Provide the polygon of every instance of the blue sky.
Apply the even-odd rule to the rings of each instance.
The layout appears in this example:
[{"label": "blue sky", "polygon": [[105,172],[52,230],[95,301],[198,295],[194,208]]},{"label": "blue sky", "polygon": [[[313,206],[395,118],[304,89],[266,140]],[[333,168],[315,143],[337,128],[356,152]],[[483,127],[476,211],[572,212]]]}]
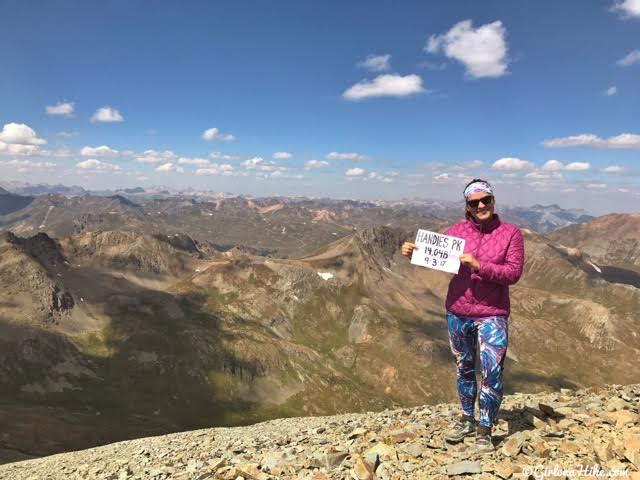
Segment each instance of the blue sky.
[{"label": "blue sky", "polygon": [[557,203],[565,207],[582,207],[597,213],[637,210],[640,190],[640,8],[639,0],[505,2],[247,1],[222,2],[64,1],[19,2],[1,1],[0,38],[3,49],[0,85],[0,177],[5,181],[60,183],[99,188],[163,185],[260,195],[287,194],[346,198],[395,199],[414,197],[457,199],[466,179],[480,175],[494,182],[498,199],[512,204]]}]

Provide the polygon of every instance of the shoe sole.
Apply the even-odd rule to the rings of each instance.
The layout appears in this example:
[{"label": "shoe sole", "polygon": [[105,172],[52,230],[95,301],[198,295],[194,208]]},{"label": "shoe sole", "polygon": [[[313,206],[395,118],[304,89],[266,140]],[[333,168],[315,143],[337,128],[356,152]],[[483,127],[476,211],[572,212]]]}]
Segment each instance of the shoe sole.
[{"label": "shoe sole", "polygon": [[449,442],[450,443],[458,443],[464,440],[464,438],[468,437],[469,436],[475,435],[475,431],[471,431],[459,437],[444,437],[445,441]]}]

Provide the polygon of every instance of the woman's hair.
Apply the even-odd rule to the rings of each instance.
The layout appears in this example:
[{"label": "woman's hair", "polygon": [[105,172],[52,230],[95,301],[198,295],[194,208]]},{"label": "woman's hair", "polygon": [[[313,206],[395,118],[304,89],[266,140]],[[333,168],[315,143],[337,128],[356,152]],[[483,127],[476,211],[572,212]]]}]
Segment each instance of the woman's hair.
[{"label": "woman's hair", "polygon": [[463,190],[463,196],[465,199],[465,217],[467,220],[472,218],[472,216],[467,209],[466,200],[464,193],[468,187],[472,184],[476,182],[481,182],[485,183],[491,188],[492,188],[491,184],[486,180],[478,178],[475,178],[466,184]]}]

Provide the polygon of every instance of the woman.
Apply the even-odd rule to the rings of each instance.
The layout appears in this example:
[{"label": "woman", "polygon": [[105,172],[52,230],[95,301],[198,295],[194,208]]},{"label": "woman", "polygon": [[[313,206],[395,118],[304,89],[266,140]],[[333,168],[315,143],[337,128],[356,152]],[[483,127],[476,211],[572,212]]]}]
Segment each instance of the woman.
[{"label": "woman", "polygon": [[[491,430],[497,416],[503,394],[503,371],[508,339],[508,318],[510,314],[509,285],[516,283],[522,274],[524,259],[524,243],[522,234],[518,227],[501,221],[495,212],[495,199],[492,186],[486,180],[474,179],[464,189],[466,221],[455,225],[446,230],[444,234],[465,239],[465,251],[460,257],[461,266],[458,273],[451,279],[446,300],[447,317],[450,345],[457,363],[457,387],[463,414],[444,438],[451,442],[460,441],[475,432],[477,449],[481,451],[490,451],[494,448],[491,439]],[[482,378],[479,400],[480,413],[477,428],[474,416],[474,410],[477,388],[475,370],[476,348],[479,342]],[[410,257],[416,244],[406,242],[402,247],[402,254]]]}]

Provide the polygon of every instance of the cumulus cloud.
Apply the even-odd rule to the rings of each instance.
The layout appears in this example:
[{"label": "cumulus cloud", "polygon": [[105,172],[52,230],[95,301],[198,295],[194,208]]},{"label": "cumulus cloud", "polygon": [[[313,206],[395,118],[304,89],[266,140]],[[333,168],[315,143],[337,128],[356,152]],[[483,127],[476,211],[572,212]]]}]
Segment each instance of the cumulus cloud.
[{"label": "cumulus cloud", "polygon": [[544,171],[538,170],[533,172],[527,173],[525,176],[526,179],[543,180],[550,180],[548,181],[555,180],[562,181],[565,179],[560,172],[554,171]]},{"label": "cumulus cloud", "polygon": [[178,156],[174,152],[170,151],[162,151],[162,152],[151,150],[147,150],[140,154],[135,157],[135,161],[139,163],[146,164],[158,164],[164,162],[168,162],[177,160]]},{"label": "cumulus cloud", "polygon": [[240,156],[234,155],[225,154],[221,152],[213,152],[209,154],[209,158],[216,160],[221,160],[230,161],[239,160]]},{"label": "cumulus cloud", "polygon": [[[282,176],[288,169],[285,167],[276,165],[274,161],[267,161],[260,157],[254,157],[245,161],[240,165],[244,166],[247,170],[253,170],[259,172],[263,172],[260,174],[260,178],[266,178],[271,176],[275,177]],[[281,172],[274,175],[271,175],[275,172]]]},{"label": "cumulus cloud", "polygon": [[582,171],[589,170],[591,165],[587,162],[572,162],[568,164],[567,164],[565,168],[568,171]]},{"label": "cumulus cloud", "polygon": [[563,163],[559,161],[555,160],[549,160],[543,165],[542,169],[545,170],[550,171],[554,171],[563,170],[565,167]]},{"label": "cumulus cloud", "polygon": [[201,158],[191,158],[181,157],[177,160],[179,164],[192,165],[200,167],[204,167],[210,164],[209,160]]},{"label": "cumulus cloud", "polygon": [[169,162],[159,166],[155,169],[158,172],[168,173],[173,172],[180,173],[184,173],[184,169],[181,167],[171,162]]},{"label": "cumulus cloud", "polygon": [[432,176],[432,182],[436,184],[445,185],[458,185],[463,184],[472,178],[461,172],[454,173],[444,172],[440,173],[434,174]]},{"label": "cumulus cloud", "polygon": [[280,152],[275,152],[272,157],[276,160],[288,160],[292,158],[293,156],[290,152],[278,151]]},{"label": "cumulus cloud", "polygon": [[609,88],[604,92],[605,97],[606,96],[613,96],[617,94],[617,87],[615,86],[613,86]]},{"label": "cumulus cloud", "polygon": [[605,168],[603,170],[604,173],[617,174],[623,175],[631,173],[629,169],[621,166],[616,165],[612,165]]},{"label": "cumulus cloud", "polygon": [[584,134],[545,140],[541,143],[546,147],[553,148],[561,148],[584,147],[606,149],[640,149],[640,135],[627,133],[622,134],[604,139],[592,134]]},{"label": "cumulus cloud", "polygon": [[203,132],[202,137],[205,141],[216,142],[214,141],[225,142],[232,142],[236,139],[234,135],[228,134],[222,134],[218,128],[209,128]]},{"label": "cumulus cloud", "polygon": [[269,163],[273,164],[273,162],[267,162],[261,157],[253,157],[242,162],[242,164],[245,168],[250,169],[255,169],[261,166],[264,166],[269,164]]},{"label": "cumulus cloud", "polygon": [[322,160],[309,160],[305,165],[305,170],[309,170],[328,167],[329,166],[329,162]]},{"label": "cumulus cloud", "polygon": [[105,145],[96,147],[92,147],[86,146],[81,149],[81,155],[86,156],[114,156],[118,155],[119,151],[111,148]]},{"label": "cumulus cloud", "polygon": [[119,112],[119,111],[109,106],[105,106],[98,109],[91,118],[91,122],[103,122],[107,123],[120,122],[124,121],[123,116]]},{"label": "cumulus cloud", "polygon": [[634,50],[616,62],[619,66],[623,67],[627,67],[639,62],[640,62],[640,50]]},{"label": "cumulus cloud", "polygon": [[52,106],[46,106],[46,114],[50,116],[60,116],[68,118],[72,117],[74,112],[74,102],[59,102]]},{"label": "cumulus cloud", "polygon": [[518,170],[531,169],[535,167],[531,162],[517,158],[513,157],[506,157],[498,160],[493,163],[492,168],[499,170]]},{"label": "cumulus cloud", "polygon": [[447,33],[440,35],[432,35],[429,39],[425,48],[427,52],[434,54],[442,50],[446,56],[463,64],[466,68],[468,75],[475,78],[490,77],[499,77],[507,74],[507,57],[506,30],[501,21],[486,24],[474,29],[471,20],[465,20],[454,25]]},{"label": "cumulus cloud", "polygon": [[370,172],[363,180],[367,181],[371,181],[385,183],[391,183],[394,181],[394,177],[397,176],[397,172],[392,172],[388,174],[380,174],[376,172]]},{"label": "cumulus cloud", "polygon": [[4,125],[0,135],[0,152],[11,154],[26,155],[30,155],[38,153],[41,145],[46,144],[46,140],[38,138],[36,132],[31,128],[25,124],[9,123]]},{"label": "cumulus cloud", "polygon": [[387,71],[391,69],[390,63],[391,55],[389,54],[382,55],[368,55],[365,60],[362,61],[357,64],[360,67],[362,67],[374,72],[378,72]]},{"label": "cumulus cloud", "polygon": [[455,164],[452,168],[456,170],[468,170],[475,169],[479,168],[483,166],[483,162],[479,160],[473,160],[471,161],[459,162]]},{"label": "cumulus cloud", "polygon": [[350,101],[359,101],[369,98],[389,96],[398,97],[403,97],[419,93],[425,92],[422,83],[422,78],[414,74],[403,76],[391,74],[386,74],[379,76],[372,80],[364,80],[352,86],[343,93],[343,98]]},{"label": "cumulus cloud", "polygon": [[76,167],[83,170],[95,172],[113,172],[120,171],[121,167],[117,165],[105,162],[100,161],[96,159],[89,159],[84,161],[76,163]]},{"label": "cumulus cloud", "polygon": [[340,160],[359,161],[363,161],[370,160],[370,158],[354,152],[342,152],[344,153],[336,152],[331,152],[325,157],[329,160]]},{"label": "cumulus cloud", "polygon": [[38,138],[34,130],[25,124],[10,123],[4,125],[1,133],[0,131],[0,142],[3,142],[7,144],[32,145],[41,145],[46,143],[46,140]]},{"label": "cumulus cloud", "polygon": [[201,168],[196,170],[196,174],[202,176],[231,176],[235,174],[235,171],[233,166],[229,164],[211,164],[205,168]]},{"label": "cumulus cloud", "polygon": [[51,171],[56,168],[56,164],[52,162],[36,162],[29,160],[20,160],[14,159],[7,161],[0,161],[0,166],[5,167],[9,167],[13,170],[15,170],[20,173],[27,173],[39,171]]},{"label": "cumulus cloud", "polygon": [[348,177],[359,177],[364,175],[365,171],[364,169],[360,168],[351,168],[346,171],[345,174]]},{"label": "cumulus cloud", "polygon": [[614,4],[610,9],[615,12],[620,12],[623,18],[640,18],[640,0],[615,0]]}]

